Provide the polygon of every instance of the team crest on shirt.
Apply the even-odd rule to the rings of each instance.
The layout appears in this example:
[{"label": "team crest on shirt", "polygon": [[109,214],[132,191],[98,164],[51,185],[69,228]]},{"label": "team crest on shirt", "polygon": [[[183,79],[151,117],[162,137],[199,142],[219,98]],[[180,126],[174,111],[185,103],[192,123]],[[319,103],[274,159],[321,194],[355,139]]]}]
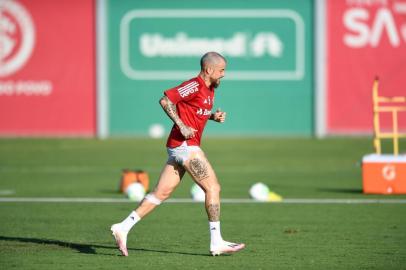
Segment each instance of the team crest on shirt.
[{"label": "team crest on shirt", "polygon": [[199,83],[196,81],[194,81],[187,84],[186,85],[179,88],[178,87],[178,91],[181,97],[183,98],[188,96],[193,93],[198,92]]},{"label": "team crest on shirt", "polygon": [[214,104],[214,96],[212,99],[209,95],[204,101],[204,104],[209,104],[210,105]]}]

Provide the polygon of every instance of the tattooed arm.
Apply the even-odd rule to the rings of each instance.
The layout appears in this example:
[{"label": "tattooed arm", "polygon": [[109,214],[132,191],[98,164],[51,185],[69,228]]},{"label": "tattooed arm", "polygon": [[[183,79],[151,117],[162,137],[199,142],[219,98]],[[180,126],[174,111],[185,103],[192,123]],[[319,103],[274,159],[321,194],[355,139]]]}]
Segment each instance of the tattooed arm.
[{"label": "tattooed arm", "polygon": [[188,139],[194,137],[194,134],[197,130],[185,125],[180,118],[177,111],[176,106],[176,105],[171,102],[167,96],[163,96],[160,100],[159,102],[161,106],[170,119],[180,128],[180,131],[185,138]]}]

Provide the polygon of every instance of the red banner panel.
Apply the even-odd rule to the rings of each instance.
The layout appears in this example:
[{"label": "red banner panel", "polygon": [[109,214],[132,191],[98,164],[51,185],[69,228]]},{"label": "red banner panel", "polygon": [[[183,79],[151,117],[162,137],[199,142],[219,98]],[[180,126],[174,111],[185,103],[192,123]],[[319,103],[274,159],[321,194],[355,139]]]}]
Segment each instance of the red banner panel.
[{"label": "red banner panel", "polygon": [[[369,133],[373,132],[372,95],[372,87],[375,76],[379,76],[380,80],[379,89],[379,95],[386,96],[406,96],[406,0],[336,0],[327,2],[328,33],[327,40],[328,69],[327,132],[331,134],[344,133]],[[391,116],[383,115],[382,127],[387,130],[392,128]],[[400,128],[406,130],[406,111],[399,115]]]},{"label": "red banner panel", "polygon": [[35,136],[64,136],[68,135],[91,136],[95,135],[95,67],[94,0],[13,0],[9,1],[0,1],[0,135]]}]

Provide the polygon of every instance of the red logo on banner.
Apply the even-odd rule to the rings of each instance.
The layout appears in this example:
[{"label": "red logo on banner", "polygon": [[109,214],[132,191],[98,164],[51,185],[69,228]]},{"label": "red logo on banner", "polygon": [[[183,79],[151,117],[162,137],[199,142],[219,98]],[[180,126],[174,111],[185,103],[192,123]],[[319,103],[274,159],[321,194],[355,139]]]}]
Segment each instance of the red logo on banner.
[{"label": "red logo on banner", "polygon": [[31,55],[35,42],[35,31],[33,22],[29,13],[22,5],[15,1],[1,1],[0,6],[0,77],[4,77],[18,71],[27,61]]},{"label": "red logo on banner", "polygon": [[40,1],[20,0],[6,1],[0,0],[0,135],[95,135],[95,126],[94,25],[94,0],[73,1],[65,0],[44,0]]},{"label": "red logo on banner", "polygon": [[[379,76],[380,80],[379,94],[383,96],[406,96],[406,1],[386,0],[338,0],[336,1],[327,1],[328,7],[328,82],[328,120],[327,125],[329,133],[371,133],[373,129],[372,112],[372,86],[375,76]],[[384,116],[381,125],[383,129],[391,130],[392,124],[391,119],[388,114],[386,121]],[[400,115],[399,125],[402,130],[406,129],[406,115]]]},{"label": "red logo on banner", "polygon": [[[19,71],[27,62],[31,56],[35,46],[35,27],[31,16],[29,12],[23,5],[16,1],[0,1],[0,74],[0,78],[8,77]],[[52,90],[52,83],[49,81],[11,81],[0,82],[0,95],[30,95],[34,94],[45,95],[49,95]]]},{"label": "red logo on banner", "polygon": [[392,10],[385,6],[379,8],[374,12],[368,9],[360,7],[355,7],[347,9],[343,15],[344,25],[348,31],[344,36],[344,44],[351,48],[363,48],[368,46],[373,47],[379,47],[382,40],[387,38],[387,40],[392,47],[399,47],[401,44],[406,45],[406,22],[395,22],[395,16],[402,14],[406,14],[406,2],[404,3],[394,2]]}]

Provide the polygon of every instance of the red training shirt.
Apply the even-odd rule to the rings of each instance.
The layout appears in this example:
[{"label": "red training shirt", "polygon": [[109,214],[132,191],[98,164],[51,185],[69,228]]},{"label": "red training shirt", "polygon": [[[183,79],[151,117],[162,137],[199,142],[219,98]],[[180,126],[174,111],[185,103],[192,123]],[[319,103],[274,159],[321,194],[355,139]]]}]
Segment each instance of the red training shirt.
[{"label": "red training shirt", "polygon": [[214,101],[214,87],[208,88],[202,78],[199,76],[184,82],[178,86],[167,90],[164,93],[169,99],[173,103],[175,104],[179,116],[184,124],[197,130],[194,137],[187,140],[184,137],[181,133],[179,128],[175,123],[168,138],[166,146],[172,148],[179,146],[186,140],[188,145],[200,146],[201,137],[207,121],[210,117]]}]

